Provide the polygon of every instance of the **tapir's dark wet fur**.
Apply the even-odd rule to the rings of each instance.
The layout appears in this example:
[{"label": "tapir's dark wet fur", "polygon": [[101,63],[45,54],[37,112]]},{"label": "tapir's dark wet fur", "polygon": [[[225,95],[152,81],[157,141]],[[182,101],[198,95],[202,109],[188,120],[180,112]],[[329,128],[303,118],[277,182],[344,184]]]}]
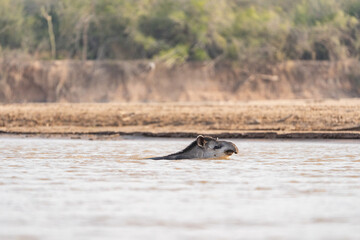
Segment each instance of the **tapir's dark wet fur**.
[{"label": "tapir's dark wet fur", "polygon": [[192,159],[203,159],[216,158],[218,159],[223,158],[227,158],[233,154],[233,153],[238,154],[238,148],[234,143],[226,141],[221,141],[212,137],[199,135],[195,141],[194,141],[182,151],[172,154],[166,156],[150,158],[150,159],[155,160],[169,160]]}]

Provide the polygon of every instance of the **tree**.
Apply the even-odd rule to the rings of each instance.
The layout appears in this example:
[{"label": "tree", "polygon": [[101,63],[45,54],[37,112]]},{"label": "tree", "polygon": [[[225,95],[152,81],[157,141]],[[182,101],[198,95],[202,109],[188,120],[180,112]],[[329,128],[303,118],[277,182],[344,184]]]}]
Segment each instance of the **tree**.
[{"label": "tree", "polygon": [[53,27],[51,14],[50,16],[47,11],[46,11],[44,6],[41,7],[41,12],[42,16],[46,19],[48,26],[48,30],[50,42],[51,50],[51,55],[52,59],[55,59],[56,57],[56,45],[54,32]]}]

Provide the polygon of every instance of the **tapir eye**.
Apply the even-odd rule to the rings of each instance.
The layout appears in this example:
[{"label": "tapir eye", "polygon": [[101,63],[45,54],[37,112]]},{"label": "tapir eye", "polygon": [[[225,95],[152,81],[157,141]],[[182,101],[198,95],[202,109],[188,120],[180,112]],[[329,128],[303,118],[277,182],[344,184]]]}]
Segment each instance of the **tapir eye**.
[{"label": "tapir eye", "polygon": [[218,146],[214,146],[214,149],[219,149],[223,146],[220,145],[216,145]]}]

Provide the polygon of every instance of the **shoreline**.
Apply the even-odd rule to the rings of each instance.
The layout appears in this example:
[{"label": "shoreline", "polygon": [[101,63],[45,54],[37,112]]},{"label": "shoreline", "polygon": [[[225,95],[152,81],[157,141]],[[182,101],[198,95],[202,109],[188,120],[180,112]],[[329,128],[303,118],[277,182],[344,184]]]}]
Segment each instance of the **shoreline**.
[{"label": "shoreline", "polygon": [[338,100],[279,100],[236,102],[160,103],[34,103],[12,104],[0,104],[0,135],[27,136],[43,136],[55,138],[61,136],[77,138],[110,139],[122,136],[128,136],[193,138],[200,134],[223,138],[284,139],[360,139],[360,99],[342,99]]},{"label": "shoreline", "polygon": [[26,138],[31,137],[38,138],[57,138],[76,139],[99,140],[108,140],[121,139],[125,137],[141,137],[164,138],[195,138],[199,135],[209,135],[213,137],[233,139],[268,139],[307,140],[322,139],[327,140],[331,139],[342,140],[360,140],[360,132],[287,132],[264,132],[260,131],[256,132],[138,132],[107,131],[87,132],[53,132],[49,133],[43,132],[12,132],[0,131],[0,137],[17,137]]}]

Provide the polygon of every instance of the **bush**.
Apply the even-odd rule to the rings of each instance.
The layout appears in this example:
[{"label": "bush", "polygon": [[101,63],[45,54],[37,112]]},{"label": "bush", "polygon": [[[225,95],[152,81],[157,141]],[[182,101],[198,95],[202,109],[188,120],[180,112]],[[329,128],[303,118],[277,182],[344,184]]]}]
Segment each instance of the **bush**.
[{"label": "bush", "polygon": [[16,49],[28,52],[40,58],[51,58],[50,50],[48,24],[40,10],[43,7],[51,17],[56,44],[56,58],[89,59],[136,59],[143,58],[164,60],[170,65],[187,61],[205,61],[213,59],[222,59],[236,61],[280,61],[288,59],[319,60],[339,60],[349,58],[358,58],[360,51],[360,2],[356,0],[298,0],[290,1],[268,0],[250,1],[228,0],[221,1],[213,0],[139,0],[135,1],[123,0],[104,0],[100,1],[74,0],[51,0],[47,1],[31,0],[0,0],[0,49]]}]

